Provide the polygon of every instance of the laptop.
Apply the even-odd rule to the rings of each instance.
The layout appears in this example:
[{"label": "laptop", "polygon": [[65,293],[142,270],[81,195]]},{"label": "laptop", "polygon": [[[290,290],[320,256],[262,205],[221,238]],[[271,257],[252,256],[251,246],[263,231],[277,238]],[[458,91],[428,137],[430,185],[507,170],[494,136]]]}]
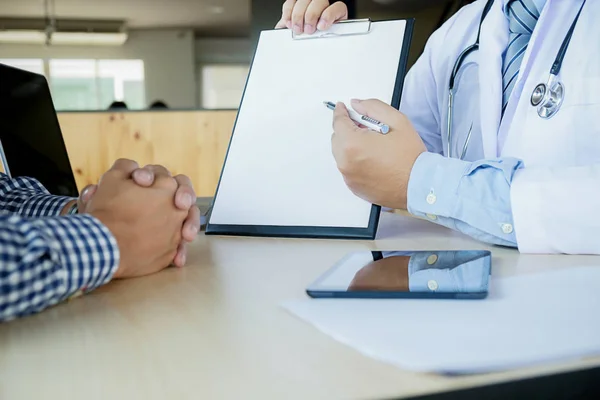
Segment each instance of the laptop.
[{"label": "laptop", "polygon": [[44,76],[0,64],[0,154],[5,173],[13,178],[23,176],[35,178],[43,184],[51,194],[78,197],[78,191],[52,99],[48,83]]}]

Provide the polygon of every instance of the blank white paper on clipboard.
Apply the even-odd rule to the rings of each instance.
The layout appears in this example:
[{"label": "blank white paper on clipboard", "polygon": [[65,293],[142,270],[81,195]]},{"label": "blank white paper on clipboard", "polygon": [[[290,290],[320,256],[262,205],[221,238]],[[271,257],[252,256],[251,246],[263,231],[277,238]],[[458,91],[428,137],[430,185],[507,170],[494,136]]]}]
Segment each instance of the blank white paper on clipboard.
[{"label": "blank white paper on clipboard", "polygon": [[380,208],[357,197],[346,186],[331,152],[331,140],[333,113],[323,105],[323,101],[343,101],[349,106],[351,98],[377,98],[398,108],[406,69],[406,63],[412,30],[412,20],[374,22],[362,21],[337,24],[328,32],[294,38],[290,30],[275,30],[262,32],[252,65],[213,205],[206,233],[213,234],[300,237],[329,237],[373,239],[376,232]]}]

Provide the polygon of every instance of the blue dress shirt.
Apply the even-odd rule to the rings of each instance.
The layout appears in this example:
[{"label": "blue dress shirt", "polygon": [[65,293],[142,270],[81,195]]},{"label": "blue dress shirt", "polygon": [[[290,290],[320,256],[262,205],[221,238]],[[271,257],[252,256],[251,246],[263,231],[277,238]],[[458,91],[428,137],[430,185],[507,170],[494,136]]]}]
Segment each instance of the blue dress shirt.
[{"label": "blue dress shirt", "polygon": [[414,215],[420,216],[447,227],[457,230],[487,243],[516,247],[517,243],[513,225],[513,220],[510,199],[510,186],[515,172],[524,165],[521,160],[510,158],[470,162],[448,158],[438,154],[426,152],[419,156],[413,167],[408,186],[408,211]]},{"label": "blue dress shirt", "polygon": [[392,251],[394,252],[382,252],[385,258],[397,256],[410,256],[408,267],[409,287],[410,292],[449,292],[453,293],[470,292],[483,292],[487,290],[490,272],[487,258],[481,256],[479,252],[471,251],[460,252],[452,251],[412,252]]}]

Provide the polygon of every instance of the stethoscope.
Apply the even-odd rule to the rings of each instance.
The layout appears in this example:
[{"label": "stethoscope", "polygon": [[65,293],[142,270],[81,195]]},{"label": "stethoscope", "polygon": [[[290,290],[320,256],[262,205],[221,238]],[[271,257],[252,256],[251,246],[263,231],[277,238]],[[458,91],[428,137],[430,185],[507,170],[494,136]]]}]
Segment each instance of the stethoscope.
[{"label": "stethoscope", "polygon": [[[568,47],[578,20],[587,0],[584,0],[582,5],[565,38],[561,46],[550,71],[550,75],[547,83],[539,83],[532,92],[531,101],[532,106],[536,107],[538,115],[544,119],[548,119],[555,115],[560,109],[564,100],[565,92],[564,84],[558,78]],[[468,56],[478,50],[480,45],[480,37],[482,25],[495,0],[488,0],[484,7],[479,24],[478,31],[475,43],[464,50],[458,57],[455,63],[450,77],[449,84],[448,118],[447,123],[447,151],[448,157],[452,157],[452,132],[455,86],[456,78],[461,67]],[[464,159],[471,137],[473,126],[471,125],[461,153],[460,159]]]}]

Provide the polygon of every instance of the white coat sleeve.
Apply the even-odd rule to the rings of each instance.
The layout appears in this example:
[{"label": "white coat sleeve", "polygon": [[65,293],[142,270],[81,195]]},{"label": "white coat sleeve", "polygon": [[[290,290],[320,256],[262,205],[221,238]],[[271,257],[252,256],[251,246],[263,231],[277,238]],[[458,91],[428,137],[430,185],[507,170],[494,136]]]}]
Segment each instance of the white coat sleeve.
[{"label": "white coat sleeve", "polygon": [[440,124],[440,115],[438,109],[438,104],[440,100],[437,95],[437,90],[436,79],[432,65],[434,62],[435,50],[440,48],[438,43],[442,34],[438,29],[428,40],[423,53],[409,71],[406,76],[403,89],[400,111],[404,113],[409,118],[415,129],[419,134],[424,142],[429,152],[442,154],[442,144]]},{"label": "white coat sleeve", "polygon": [[600,216],[598,212],[600,205],[600,164],[586,166],[546,168],[527,167],[516,172],[511,187],[511,200],[514,222],[519,250],[524,253],[534,253],[551,254],[555,253],[574,254],[600,254]]},{"label": "white coat sleeve", "polygon": [[423,52],[407,74],[404,83],[400,110],[408,117],[425,144],[429,152],[442,154],[443,150],[442,137],[442,126],[445,122],[445,118],[441,115],[440,105],[444,105],[448,94],[448,76],[456,61],[454,53],[445,50],[455,34],[457,24],[464,23],[463,13],[480,13],[484,3],[477,2],[460,9],[429,37]]}]

